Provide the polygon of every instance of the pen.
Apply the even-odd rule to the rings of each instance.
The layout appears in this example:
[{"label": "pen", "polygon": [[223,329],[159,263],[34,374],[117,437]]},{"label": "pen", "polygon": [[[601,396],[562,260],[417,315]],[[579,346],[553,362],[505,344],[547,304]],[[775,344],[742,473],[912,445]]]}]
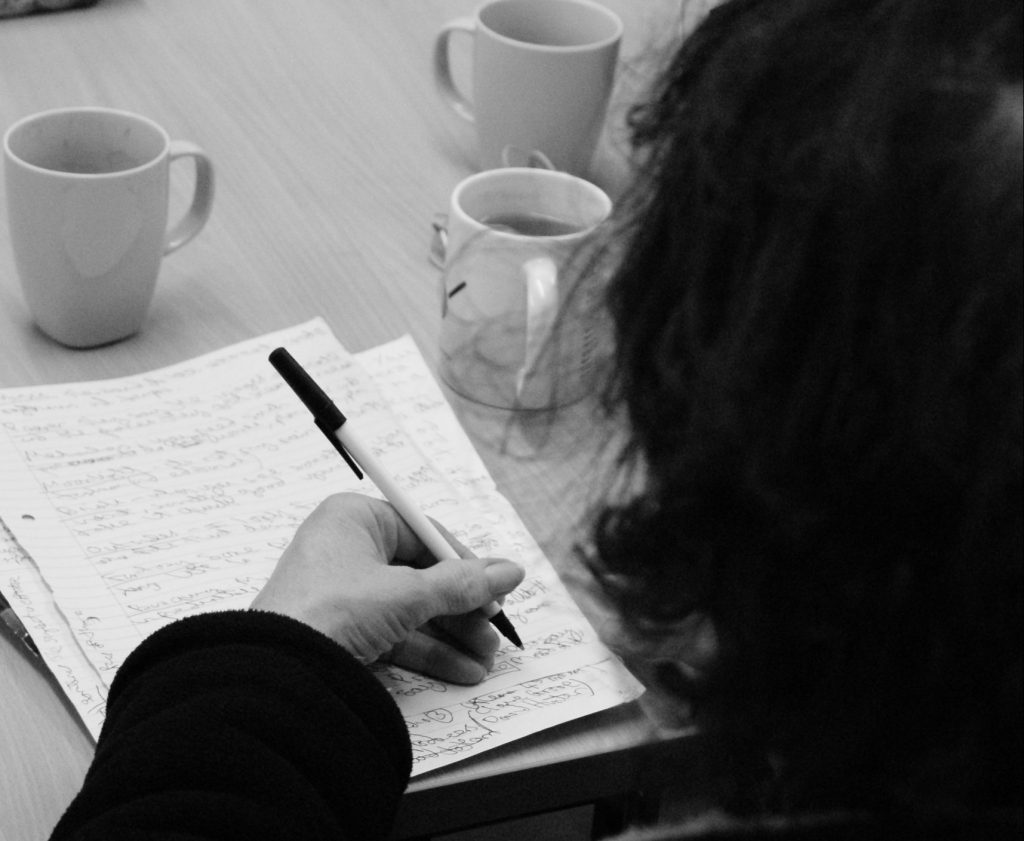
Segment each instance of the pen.
[{"label": "pen", "polygon": [[[284,347],[279,347],[269,354],[269,361],[313,415],[315,425],[321,430],[361,480],[363,470],[438,561],[457,556],[455,551],[402,487],[398,485],[352,428],[352,423]],[[513,625],[495,602],[489,606],[489,621],[507,639],[521,649],[523,645]]]},{"label": "pen", "polygon": [[24,625],[4,597],[0,594],[0,617],[11,633],[33,656],[37,657],[41,656],[38,648],[32,639]]}]

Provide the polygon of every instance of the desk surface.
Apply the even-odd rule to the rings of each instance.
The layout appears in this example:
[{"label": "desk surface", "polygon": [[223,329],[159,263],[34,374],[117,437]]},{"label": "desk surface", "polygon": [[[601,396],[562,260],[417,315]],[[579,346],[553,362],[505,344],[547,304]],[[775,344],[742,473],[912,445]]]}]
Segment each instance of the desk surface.
[{"label": "desk surface", "polygon": [[[20,293],[7,237],[6,209],[0,202],[0,387],[121,376],[164,365],[321,315],[350,350],[360,351],[409,332],[433,365],[438,326],[436,269],[428,263],[432,216],[445,208],[451,187],[476,168],[473,129],[441,105],[429,71],[433,37],[444,21],[470,13],[476,0],[441,0],[293,3],[268,0],[103,0],[91,9],[0,21],[0,130],[33,111],[81,103],[140,111],[164,125],[172,136],[202,145],[216,162],[218,184],[212,219],[197,239],[165,260],[148,321],[139,335],[108,348],[70,352],[34,329]],[[414,781],[399,820],[399,835],[423,834],[454,827],[453,813],[469,822],[509,815],[505,803],[526,804],[533,811],[657,781],[672,769],[663,759],[672,743],[634,704],[535,737]],[[91,742],[47,676],[3,635],[0,648],[0,841],[43,839],[79,786],[92,754]],[[500,487],[560,571],[571,579],[569,548],[592,468],[584,403],[549,426],[509,425],[509,416],[452,402]],[[615,151],[624,104],[645,73],[645,57],[674,25],[679,0],[607,0],[626,22],[622,72],[593,179],[617,195],[627,173]],[[183,209],[191,175],[186,165],[173,179],[172,215]],[[629,749],[616,774],[595,774],[588,761]],[[456,72],[465,72],[466,58],[455,55]],[[501,774],[500,799],[495,786],[485,784]]]}]

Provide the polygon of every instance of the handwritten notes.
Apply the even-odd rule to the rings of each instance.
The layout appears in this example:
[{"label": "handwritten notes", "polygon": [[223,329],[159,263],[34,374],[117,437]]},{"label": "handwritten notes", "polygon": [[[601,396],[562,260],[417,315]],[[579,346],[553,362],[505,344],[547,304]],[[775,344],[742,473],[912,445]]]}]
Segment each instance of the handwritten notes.
[{"label": "handwritten notes", "polygon": [[528,576],[504,607],[525,642],[525,652],[505,643],[487,680],[475,687],[456,687],[382,663],[373,667],[404,713],[413,741],[417,774],[546,728],[637,697],[642,688],[601,644],[508,502],[501,496],[409,337],[354,356],[347,353],[323,322],[316,320],[160,370],[118,380],[0,390],[0,516],[9,531],[0,531],[0,587],[35,638],[46,661],[94,737],[102,721],[106,688],[129,652],[154,630],[180,617],[207,611],[248,607],[299,523],[325,495],[345,489],[380,496],[370,482],[355,479],[266,360],[271,349],[284,344],[370,437],[369,445],[420,505],[478,554],[510,556],[525,564]]},{"label": "handwritten notes", "polygon": [[93,737],[97,737],[103,720],[108,686],[88,661],[54,601],[51,593],[34,563],[18,545],[8,530],[0,524],[0,589],[24,625],[63,691]]}]

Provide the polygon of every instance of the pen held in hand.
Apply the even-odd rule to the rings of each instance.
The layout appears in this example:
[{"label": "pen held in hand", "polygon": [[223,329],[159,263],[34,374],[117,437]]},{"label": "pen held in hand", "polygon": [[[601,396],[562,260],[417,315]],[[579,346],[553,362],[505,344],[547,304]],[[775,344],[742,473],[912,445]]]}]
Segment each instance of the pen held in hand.
[{"label": "pen held in hand", "polygon": [[[383,467],[371,451],[366,447],[348,419],[286,349],[282,347],[270,352],[269,361],[313,415],[314,422],[355,472],[358,478],[362,478],[361,468],[438,561],[456,556],[455,551],[408,494]],[[522,650],[523,645],[513,625],[497,604],[493,603],[484,609],[489,614],[489,622],[506,638]]]}]

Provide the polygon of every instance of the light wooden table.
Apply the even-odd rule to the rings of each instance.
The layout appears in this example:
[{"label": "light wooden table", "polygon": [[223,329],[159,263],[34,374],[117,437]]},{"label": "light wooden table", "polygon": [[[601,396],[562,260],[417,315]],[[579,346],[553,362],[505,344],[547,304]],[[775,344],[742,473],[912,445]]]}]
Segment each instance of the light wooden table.
[{"label": "light wooden table", "polygon": [[[6,208],[0,202],[0,387],[105,378],[158,367],[321,315],[352,352],[410,333],[432,365],[436,362],[438,272],[428,261],[432,216],[445,208],[450,189],[476,167],[472,129],[443,107],[433,88],[429,62],[434,34],[446,20],[469,13],[476,4],[462,0],[214,0],[103,0],[93,9],[0,21],[0,129],[37,110],[88,103],[142,112],[164,125],[173,137],[198,142],[216,161],[218,183],[213,216],[199,238],[165,260],[150,316],[141,333],[119,344],[87,352],[63,349],[34,328],[21,298],[7,236]],[[397,837],[423,836],[508,817],[590,802],[631,806],[694,769],[685,749],[697,740],[687,732],[664,733],[635,703],[528,739],[413,781],[398,820]],[[0,841],[44,839],[79,786],[92,755],[92,743],[44,671],[4,635],[0,637]],[[548,426],[452,401],[498,484],[559,570],[571,579],[572,527],[585,501],[580,490],[593,482],[587,405],[576,406]],[[628,173],[615,152],[626,91],[644,76],[648,51],[664,37],[679,3],[666,0],[607,0],[626,22],[623,69],[594,179],[616,195]],[[172,216],[182,207],[191,175],[186,166],[175,181]]]}]

